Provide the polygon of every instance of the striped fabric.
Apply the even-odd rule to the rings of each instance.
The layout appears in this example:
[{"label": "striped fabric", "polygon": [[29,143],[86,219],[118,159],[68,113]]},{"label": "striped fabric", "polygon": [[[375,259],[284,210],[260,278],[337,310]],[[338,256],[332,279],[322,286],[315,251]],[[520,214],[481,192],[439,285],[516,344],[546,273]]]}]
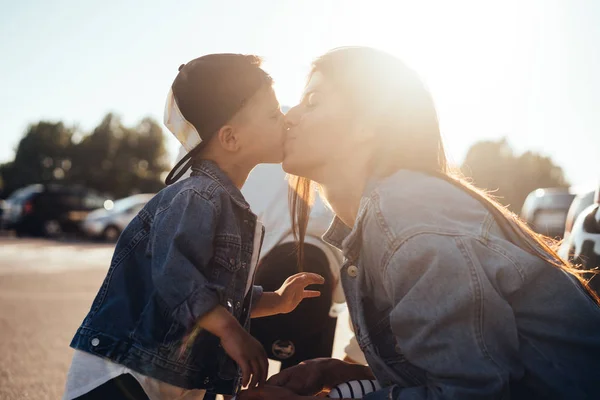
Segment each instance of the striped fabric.
[{"label": "striped fabric", "polygon": [[330,398],[360,399],[367,394],[381,389],[381,387],[376,380],[354,380],[341,384],[336,387],[332,389],[328,396]]}]

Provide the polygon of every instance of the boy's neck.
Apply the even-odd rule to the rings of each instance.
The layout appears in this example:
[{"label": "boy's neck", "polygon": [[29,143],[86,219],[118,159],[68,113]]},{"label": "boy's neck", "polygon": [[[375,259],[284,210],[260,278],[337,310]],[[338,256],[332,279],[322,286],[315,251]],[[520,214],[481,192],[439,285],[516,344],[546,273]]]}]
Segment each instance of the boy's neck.
[{"label": "boy's neck", "polygon": [[242,163],[228,159],[220,159],[217,157],[206,154],[201,158],[207,160],[208,160],[216,163],[221,170],[226,174],[237,188],[241,190],[251,171],[256,165],[243,165]]}]

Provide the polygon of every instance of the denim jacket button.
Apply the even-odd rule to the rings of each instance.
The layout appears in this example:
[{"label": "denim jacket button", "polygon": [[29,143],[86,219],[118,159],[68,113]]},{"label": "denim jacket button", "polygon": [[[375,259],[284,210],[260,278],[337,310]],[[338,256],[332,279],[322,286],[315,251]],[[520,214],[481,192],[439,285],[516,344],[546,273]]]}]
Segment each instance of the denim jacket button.
[{"label": "denim jacket button", "polygon": [[239,309],[241,306],[241,302],[239,301],[238,300],[235,304],[236,309]]},{"label": "denim jacket button", "polygon": [[347,272],[349,276],[353,278],[357,276],[358,274],[358,268],[354,265],[352,265],[348,267]]},{"label": "denim jacket button", "polygon": [[98,346],[100,342],[98,338],[93,338],[91,341],[91,345],[94,347]]}]

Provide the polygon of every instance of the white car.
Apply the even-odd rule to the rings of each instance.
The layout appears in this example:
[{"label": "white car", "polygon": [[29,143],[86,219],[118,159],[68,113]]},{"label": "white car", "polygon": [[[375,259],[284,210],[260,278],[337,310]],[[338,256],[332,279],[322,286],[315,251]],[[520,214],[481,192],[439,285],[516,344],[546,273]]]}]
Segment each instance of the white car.
[{"label": "white car", "polygon": [[103,208],[91,212],[82,223],[82,228],[86,235],[95,238],[100,238],[106,241],[113,242],[117,240],[124,229],[154,195],[155,194],[138,194],[115,201],[106,201]]},{"label": "white car", "polygon": [[560,189],[549,188],[545,189],[538,189],[530,193],[527,197],[523,205],[521,212],[521,218],[525,220],[536,232],[552,238],[562,238],[565,228],[569,208],[575,196],[566,189]]},{"label": "white car", "polygon": [[[600,185],[596,190],[593,203],[586,208],[577,215],[570,231],[565,235],[565,239],[560,248],[559,255],[563,258],[568,259],[580,268],[584,270],[598,270],[600,267]],[[588,284],[596,293],[600,295],[600,277],[596,274],[589,274],[584,278],[591,279]]]}]

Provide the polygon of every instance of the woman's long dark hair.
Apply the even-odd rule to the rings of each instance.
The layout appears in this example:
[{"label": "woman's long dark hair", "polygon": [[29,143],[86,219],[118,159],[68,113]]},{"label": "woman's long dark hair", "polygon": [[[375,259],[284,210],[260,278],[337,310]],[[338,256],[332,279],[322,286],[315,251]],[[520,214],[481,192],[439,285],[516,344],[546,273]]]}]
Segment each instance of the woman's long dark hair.
[{"label": "woman's long dark hair", "polygon": [[[492,211],[493,215],[504,220],[514,235],[520,239],[516,245],[577,278],[593,298],[600,304],[600,297],[590,289],[587,282],[582,276],[583,272],[556,254],[557,242],[535,232],[514,214],[488,194],[472,185],[457,171],[451,169],[446,158],[433,99],[417,74],[398,59],[386,53],[368,47],[347,47],[332,50],[314,61],[310,75],[318,71],[328,80],[348,99],[356,114],[369,113],[379,121],[377,134],[382,139],[377,158],[368,167],[375,173],[382,175],[390,174],[401,169],[415,170],[439,177],[463,189]],[[315,189],[315,183],[304,177],[290,176],[289,200],[293,233],[298,243],[299,261],[302,266],[302,250]]]}]

